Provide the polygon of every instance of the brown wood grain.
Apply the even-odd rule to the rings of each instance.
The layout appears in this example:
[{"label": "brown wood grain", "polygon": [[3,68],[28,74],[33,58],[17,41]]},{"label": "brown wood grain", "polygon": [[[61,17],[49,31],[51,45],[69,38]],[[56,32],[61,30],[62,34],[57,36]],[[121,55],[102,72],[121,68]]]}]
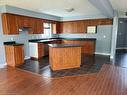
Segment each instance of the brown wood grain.
[{"label": "brown wood grain", "polygon": [[70,33],[74,34],[79,33],[87,33],[87,26],[91,26],[104,25],[112,25],[113,24],[113,20],[111,19],[92,19],[88,20],[83,20],[71,21],[67,21],[61,22],[61,27],[60,25],[61,29],[61,33]]},{"label": "brown wood grain", "polygon": [[23,70],[17,69],[18,68],[14,69],[10,68],[0,69],[0,82],[1,80],[0,87],[0,94],[3,95],[127,95],[127,90],[126,85],[127,75],[126,77],[127,69],[125,68],[117,67],[112,65],[104,64],[100,72],[95,74],[90,74],[79,76],[68,77],[58,78],[53,79],[51,78],[45,77],[35,74],[27,72]]},{"label": "brown wood grain", "polygon": [[16,19],[15,15],[9,14],[7,14],[3,13],[2,16],[2,22],[3,30],[3,34],[11,34],[9,35],[15,34],[15,35],[19,34],[17,26]]},{"label": "brown wood grain", "polygon": [[81,53],[88,54],[94,54],[95,52],[95,41],[93,40],[83,40],[85,41],[81,40],[63,40],[62,43],[65,44],[78,44],[82,46]]},{"label": "brown wood grain", "polygon": [[49,47],[49,61],[51,62],[49,62],[51,66],[52,70],[58,70],[72,68],[76,68],[80,67],[81,61],[81,47],[71,47],[65,48],[67,47],[63,48],[55,48]]},{"label": "brown wood grain", "polygon": [[35,20],[36,26],[36,31],[35,29],[34,34],[43,34],[43,21],[41,19],[37,19]]},{"label": "brown wood grain", "polygon": [[[24,47],[22,46],[14,46],[14,54],[15,62],[15,66],[16,66],[20,65],[24,63]],[[11,56],[11,55],[10,54],[10,56]]]},{"label": "brown wood grain", "polygon": [[46,55],[45,54],[44,51],[45,53],[44,48],[44,44],[42,43],[38,43],[38,58],[41,58]]},{"label": "brown wood grain", "polygon": [[10,66],[14,67],[20,65],[24,63],[24,51],[23,46],[17,46],[5,45],[5,52],[7,65]]},{"label": "brown wood grain", "polygon": [[19,15],[8,13],[3,13],[2,16],[3,32],[4,34],[8,34],[9,35],[14,34],[12,35],[19,34],[19,29],[22,29],[24,27],[29,27],[29,34],[43,34],[43,20],[41,19],[32,17]]}]

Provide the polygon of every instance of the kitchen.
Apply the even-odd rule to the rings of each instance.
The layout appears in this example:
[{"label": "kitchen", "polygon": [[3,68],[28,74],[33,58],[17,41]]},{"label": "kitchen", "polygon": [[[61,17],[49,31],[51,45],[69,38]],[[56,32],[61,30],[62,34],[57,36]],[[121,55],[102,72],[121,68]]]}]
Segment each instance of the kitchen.
[{"label": "kitchen", "polygon": [[127,14],[126,9],[127,9],[125,0],[122,0],[119,4],[119,0],[52,0],[13,0],[0,0],[0,83],[0,95],[8,95],[12,94],[17,95],[96,95],[126,95],[127,92],[125,83],[127,79],[126,74],[127,70],[126,41],[126,18]]},{"label": "kitchen", "polygon": [[[113,21],[114,20],[105,18],[97,19],[79,20],[59,22],[59,21],[41,18],[37,18],[35,17],[22,15],[18,14],[10,13],[2,13],[1,15],[2,19],[3,35],[10,35],[10,41],[4,41],[4,45],[13,44],[11,45],[16,44],[13,46],[20,46],[20,44],[22,48],[21,57],[21,62],[18,60],[20,60],[19,56],[18,59],[17,59],[19,63],[17,63],[17,65],[25,64],[24,63],[24,57],[26,61],[27,60],[31,59],[35,60],[44,59],[45,56],[50,56],[49,53],[49,48],[48,44],[67,44],[74,45],[72,44],[80,45],[81,47],[81,54],[93,55],[95,54],[110,55],[111,51],[111,35]],[[12,64],[11,66],[15,67],[16,65],[15,58],[13,62],[12,60],[15,56],[13,55],[10,61],[7,59],[8,54],[10,54],[10,52],[9,50],[7,54],[7,49],[5,49],[6,56],[5,60],[8,60],[7,63]],[[8,7],[13,9],[22,10],[22,9],[9,6],[7,6],[7,10],[8,8]],[[107,48],[103,48],[105,47],[105,40],[107,45],[108,44]],[[81,57],[79,57],[80,61],[80,66],[81,64]],[[109,33],[104,32],[106,29]],[[24,10],[22,11],[28,12],[28,10]],[[102,30],[100,30],[100,33],[99,35],[99,30],[100,29],[104,29]],[[103,38],[99,38],[100,34],[101,36]],[[108,51],[103,49],[107,49],[108,47]],[[97,28],[99,27],[103,27],[104,28]],[[73,66],[69,68],[74,68]],[[66,60],[68,59],[64,59],[62,60]],[[101,47],[97,47],[100,46],[103,46]],[[93,31],[93,33],[90,32]],[[103,33],[101,33],[102,31],[103,31]],[[99,42],[99,41],[103,41],[101,42]],[[17,52],[19,52],[18,49]],[[107,40],[109,40],[110,38],[110,41]],[[99,44],[98,43],[101,45],[97,45]],[[63,68],[66,69],[68,68]]]}]

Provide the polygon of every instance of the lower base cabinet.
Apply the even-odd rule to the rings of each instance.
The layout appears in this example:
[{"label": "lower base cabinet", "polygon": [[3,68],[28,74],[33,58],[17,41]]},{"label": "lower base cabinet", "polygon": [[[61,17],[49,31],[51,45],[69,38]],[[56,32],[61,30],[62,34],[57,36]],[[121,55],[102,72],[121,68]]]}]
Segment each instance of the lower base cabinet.
[{"label": "lower base cabinet", "polygon": [[81,53],[86,54],[94,54],[95,52],[95,42],[97,41],[93,40],[63,40],[62,43],[67,44],[78,44],[82,46]]},{"label": "lower base cabinet", "polygon": [[8,66],[14,67],[17,66],[22,65],[24,62],[24,49],[23,45],[18,46],[12,45],[5,45],[6,61]]},{"label": "lower base cabinet", "polygon": [[42,58],[44,55],[45,57],[44,50],[45,47],[43,43],[29,43],[30,51],[29,50],[30,54],[30,57],[36,59]]}]

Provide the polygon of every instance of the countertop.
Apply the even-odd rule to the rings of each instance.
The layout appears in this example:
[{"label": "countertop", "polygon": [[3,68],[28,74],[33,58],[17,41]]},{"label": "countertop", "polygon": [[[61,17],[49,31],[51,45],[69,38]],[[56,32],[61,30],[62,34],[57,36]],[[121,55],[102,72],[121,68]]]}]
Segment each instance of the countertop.
[{"label": "countertop", "polygon": [[46,43],[54,41],[57,41],[61,39],[42,39],[40,40],[31,40],[28,42],[35,43]]},{"label": "countertop", "polygon": [[17,43],[15,41],[11,41],[9,42],[4,42],[4,45],[15,46],[20,46],[25,44]]},{"label": "countertop", "polygon": [[46,43],[59,40],[81,40],[79,41],[89,40],[96,41],[96,38],[52,38],[48,39],[39,39],[29,40],[29,42],[36,43]]},{"label": "countertop", "polygon": [[96,38],[62,38],[60,39],[67,40],[82,40],[80,41],[84,40],[82,41],[87,40],[96,40]]},{"label": "countertop", "polygon": [[25,44],[15,43],[17,44],[6,44],[4,45],[13,46],[20,46]]},{"label": "countertop", "polygon": [[81,45],[77,44],[48,44],[50,47],[55,48],[62,48],[75,47],[81,47]]}]

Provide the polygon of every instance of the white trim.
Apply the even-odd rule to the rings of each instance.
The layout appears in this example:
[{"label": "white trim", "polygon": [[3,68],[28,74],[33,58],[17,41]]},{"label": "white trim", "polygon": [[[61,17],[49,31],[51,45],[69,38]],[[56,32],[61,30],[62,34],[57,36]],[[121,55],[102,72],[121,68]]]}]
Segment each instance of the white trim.
[{"label": "white trim", "polygon": [[95,52],[95,54],[104,55],[110,56],[112,54],[108,53],[105,53]]},{"label": "white trim", "polygon": [[121,47],[119,48],[115,48],[118,49],[127,49],[127,47]]},{"label": "white trim", "polygon": [[0,68],[5,68],[7,64],[0,64]]},{"label": "white trim", "polygon": [[109,56],[111,57],[109,58],[113,60],[113,56]]},{"label": "white trim", "polygon": [[25,56],[24,60],[30,59],[30,57],[29,56]]}]

